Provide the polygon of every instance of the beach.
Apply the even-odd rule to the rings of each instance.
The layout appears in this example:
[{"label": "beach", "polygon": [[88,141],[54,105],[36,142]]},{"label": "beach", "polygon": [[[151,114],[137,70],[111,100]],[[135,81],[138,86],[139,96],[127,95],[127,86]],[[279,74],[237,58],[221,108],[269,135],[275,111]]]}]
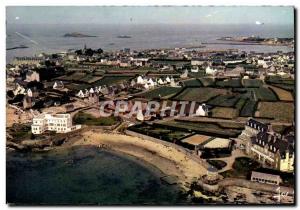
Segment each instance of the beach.
[{"label": "beach", "polygon": [[143,139],[136,137],[118,134],[114,134],[101,132],[97,131],[90,130],[81,133],[81,138],[71,143],[71,146],[88,145],[94,145],[102,148],[120,152],[133,156],[139,159],[148,163],[157,168],[164,174],[169,176],[176,177],[177,182],[183,189],[188,190],[191,183],[206,173],[206,168],[201,161],[197,161],[193,158],[191,158],[191,154],[185,153],[174,147],[169,146],[161,144],[162,143]]}]

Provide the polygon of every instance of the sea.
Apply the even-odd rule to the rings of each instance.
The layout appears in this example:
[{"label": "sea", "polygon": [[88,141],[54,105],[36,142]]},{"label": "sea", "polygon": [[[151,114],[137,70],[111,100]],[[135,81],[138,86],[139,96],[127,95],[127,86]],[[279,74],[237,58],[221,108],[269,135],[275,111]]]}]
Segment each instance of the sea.
[{"label": "sea", "polygon": [[[70,49],[78,49],[83,48],[85,44],[87,47],[95,49],[99,48],[108,51],[120,50],[126,48],[133,50],[185,47],[199,46],[203,43],[213,43],[217,42],[222,44],[205,44],[205,48],[200,48],[197,50],[220,49],[237,49],[246,51],[267,52],[276,52],[279,50],[285,52],[293,51],[293,48],[285,46],[239,45],[231,45],[223,41],[216,40],[225,36],[251,36],[289,38],[294,38],[294,25],[281,25],[271,24],[257,25],[253,24],[231,25],[175,24],[80,24],[13,24],[7,23],[6,28],[6,48],[10,48],[22,45],[29,47],[27,48],[11,50],[6,51],[6,61],[10,63],[15,56],[30,56],[37,55],[41,53],[54,53],[66,51]],[[64,37],[63,34],[75,32],[98,37],[85,37],[81,38],[71,37]],[[117,38],[123,35],[129,36],[132,38]]]},{"label": "sea", "polygon": [[7,187],[6,196],[7,202],[13,205],[163,205],[186,204],[187,200],[183,198],[179,187],[162,182],[160,178],[161,174],[158,169],[133,157],[123,155],[113,152],[104,150],[91,146],[81,146],[67,149],[36,153],[7,152],[7,160],[6,183]]}]

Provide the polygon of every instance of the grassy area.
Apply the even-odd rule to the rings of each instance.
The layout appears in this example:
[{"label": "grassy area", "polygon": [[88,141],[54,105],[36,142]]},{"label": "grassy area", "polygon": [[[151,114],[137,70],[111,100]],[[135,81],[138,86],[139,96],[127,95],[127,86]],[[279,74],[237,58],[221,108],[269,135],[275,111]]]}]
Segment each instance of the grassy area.
[{"label": "grassy area", "polygon": [[150,90],[141,94],[137,95],[139,97],[148,98],[146,99],[160,98],[167,99],[175,95],[183,89],[179,87],[175,87],[163,86],[164,87],[155,88],[157,89]]},{"label": "grassy area", "polygon": [[213,98],[206,103],[213,106],[230,107],[234,107],[237,102],[239,101],[239,97],[238,96],[230,95],[220,95],[218,96]]},{"label": "grassy area", "polygon": [[195,79],[192,79],[183,81],[182,80],[183,86],[188,87],[201,87],[203,86],[201,82],[199,81],[201,80]]},{"label": "grassy area", "polygon": [[209,160],[208,158],[207,162],[211,165],[215,167],[216,169],[220,170],[226,166],[227,164],[227,163],[221,160]]},{"label": "grassy area", "polygon": [[284,101],[294,101],[292,93],[288,91],[281,88],[280,88],[273,86],[269,86],[276,94],[279,99],[279,100]]},{"label": "grassy area", "polygon": [[257,102],[255,101],[249,100],[248,99],[242,108],[239,115],[243,117],[249,117],[254,116],[254,115],[256,108]]},{"label": "grassy area", "polygon": [[75,124],[83,124],[87,125],[102,126],[109,126],[114,125],[118,122],[117,118],[113,116],[107,117],[102,117],[98,118],[94,117],[90,114],[82,112],[78,112],[74,117],[73,120]]},{"label": "grassy area", "polygon": [[107,85],[111,85],[123,82],[123,81],[127,81],[133,78],[132,76],[105,76],[100,80],[99,80],[92,84],[95,86]]},{"label": "grassy area", "polygon": [[192,122],[176,120],[172,120],[168,121],[162,121],[155,124],[162,125],[169,127],[174,129],[172,130],[185,130],[190,132],[193,131],[202,134],[207,135],[211,135],[223,137],[234,137],[240,134],[242,128],[228,128],[220,126],[218,123],[197,122]]},{"label": "grassy area", "polygon": [[254,79],[243,79],[242,82],[243,86],[246,87],[253,87],[251,88],[259,87],[263,85],[263,81],[262,80]]},{"label": "grassy area", "polygon": [[240,157],[236,158],[234,163],[233,164],[232,169],[221,173],[222,176],[226,178],[227,177],[232,177],[245,178],[249,176],[250,176],[251,172],[259,168],[260,167],[260,163],[247,157]]},{"label": "grassy area", "polygon": [[216,86],[226,88],[237,88],[242,86],[241,81],[240,79],[230,79],[222,81],[217,81],[216,84]]},{"label": "grassy area", "polygon": [[156,125],[141,124],[130,127],[129,130],[130,130],[146,135],[159,139],[164,140],[170,142],[175,142],[180,139],[190,134],[190,132],[181,131],[168,128],[166,126],[160,125],[154,124]]},{"label": "grassy area", "polygon": [[239,111],[238,110],[234,108],[224,107],[216,107],[212,109],[212,117],[219,118],[232,119],[238,116],[239,115]]},{"label": "grassy area", "polygon": [[268,118],[272,118],[281,121],[286,122],[290,122],[290,123],[294,121],[294,105],[293,103],[281,102],[260,102],[258,106],[258,109],[259,113],[256,117]]},{"label": "grassy area", "polygon": [[278,101],[277,97],[276,96],[271,89],[263,87],[259,87],[261,88],[256,88],[255,87],[254,92],[256,96],[257,100],[262,101]]},{"label": "grassy area", "polygon": [[101,77],[98,76],[98,77],[91,74],[87,74],[87,75],[77,81],[79,81],[89,83],[89,84],[97,81],[101,79],[103,77],[99,76]]},{"label": "grassy area", "polygon": [[213,78],[199,78],[199,79],[203,85],[203,86],[207,87],[208,86],[214,86],[215,84],[215,82]]},{"label": "grassy area", "polygon": [[227,90],[223,89],[211,88],[205,87],[201,87],[203,88],[188,88],[184,89],[181,93],[173,98],[173,99],[177,100],[194,101],[201,103],[208,101],[210,99],[219,95],[226,94],[227,92]]}]

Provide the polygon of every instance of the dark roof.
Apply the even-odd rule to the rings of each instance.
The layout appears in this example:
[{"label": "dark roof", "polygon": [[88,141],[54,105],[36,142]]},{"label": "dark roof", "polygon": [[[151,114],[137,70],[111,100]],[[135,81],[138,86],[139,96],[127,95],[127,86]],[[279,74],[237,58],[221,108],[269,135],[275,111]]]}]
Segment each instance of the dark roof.
[{"label": "dark roof", "polygon": [[[251,140],[252,144],[258,145],[262,147],[267,147],[268,151],[275,153],[279,152],[281,156],[284,156],[287,150],[290,154],[294,153],[294,143],[289,142],[287,139],[283,138],[277,134],[273,133],[265,132],[259,132],[256,137],[252,137]],[[275,152],[274,150],[275,147]]]},{"label": "dark roof", "polygon": [[263,123],[258,121],[251,118],[251,119],[248,120],[247,125],[248,126],[257,130],[264,131],[268,131],[268,124]]}]

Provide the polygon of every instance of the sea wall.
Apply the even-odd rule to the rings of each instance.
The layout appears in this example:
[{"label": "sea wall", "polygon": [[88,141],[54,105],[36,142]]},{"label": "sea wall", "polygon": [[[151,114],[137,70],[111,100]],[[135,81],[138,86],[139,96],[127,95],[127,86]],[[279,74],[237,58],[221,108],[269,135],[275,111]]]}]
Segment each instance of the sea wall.
[{"label": "sea wall", "polygon": [[288,193],[288,195],[294,195],[294,190],[293,188],[275,185],[273,185],[262,183],[253,182],[248,180],[241,179],[235,178],[226,178],[218,182],[220,188],[223,188],[229,186],[236,186],[243,187],[260,191],[272,192],[273,193],[278,193],[278,186],[279,188],[281,193]]}]

